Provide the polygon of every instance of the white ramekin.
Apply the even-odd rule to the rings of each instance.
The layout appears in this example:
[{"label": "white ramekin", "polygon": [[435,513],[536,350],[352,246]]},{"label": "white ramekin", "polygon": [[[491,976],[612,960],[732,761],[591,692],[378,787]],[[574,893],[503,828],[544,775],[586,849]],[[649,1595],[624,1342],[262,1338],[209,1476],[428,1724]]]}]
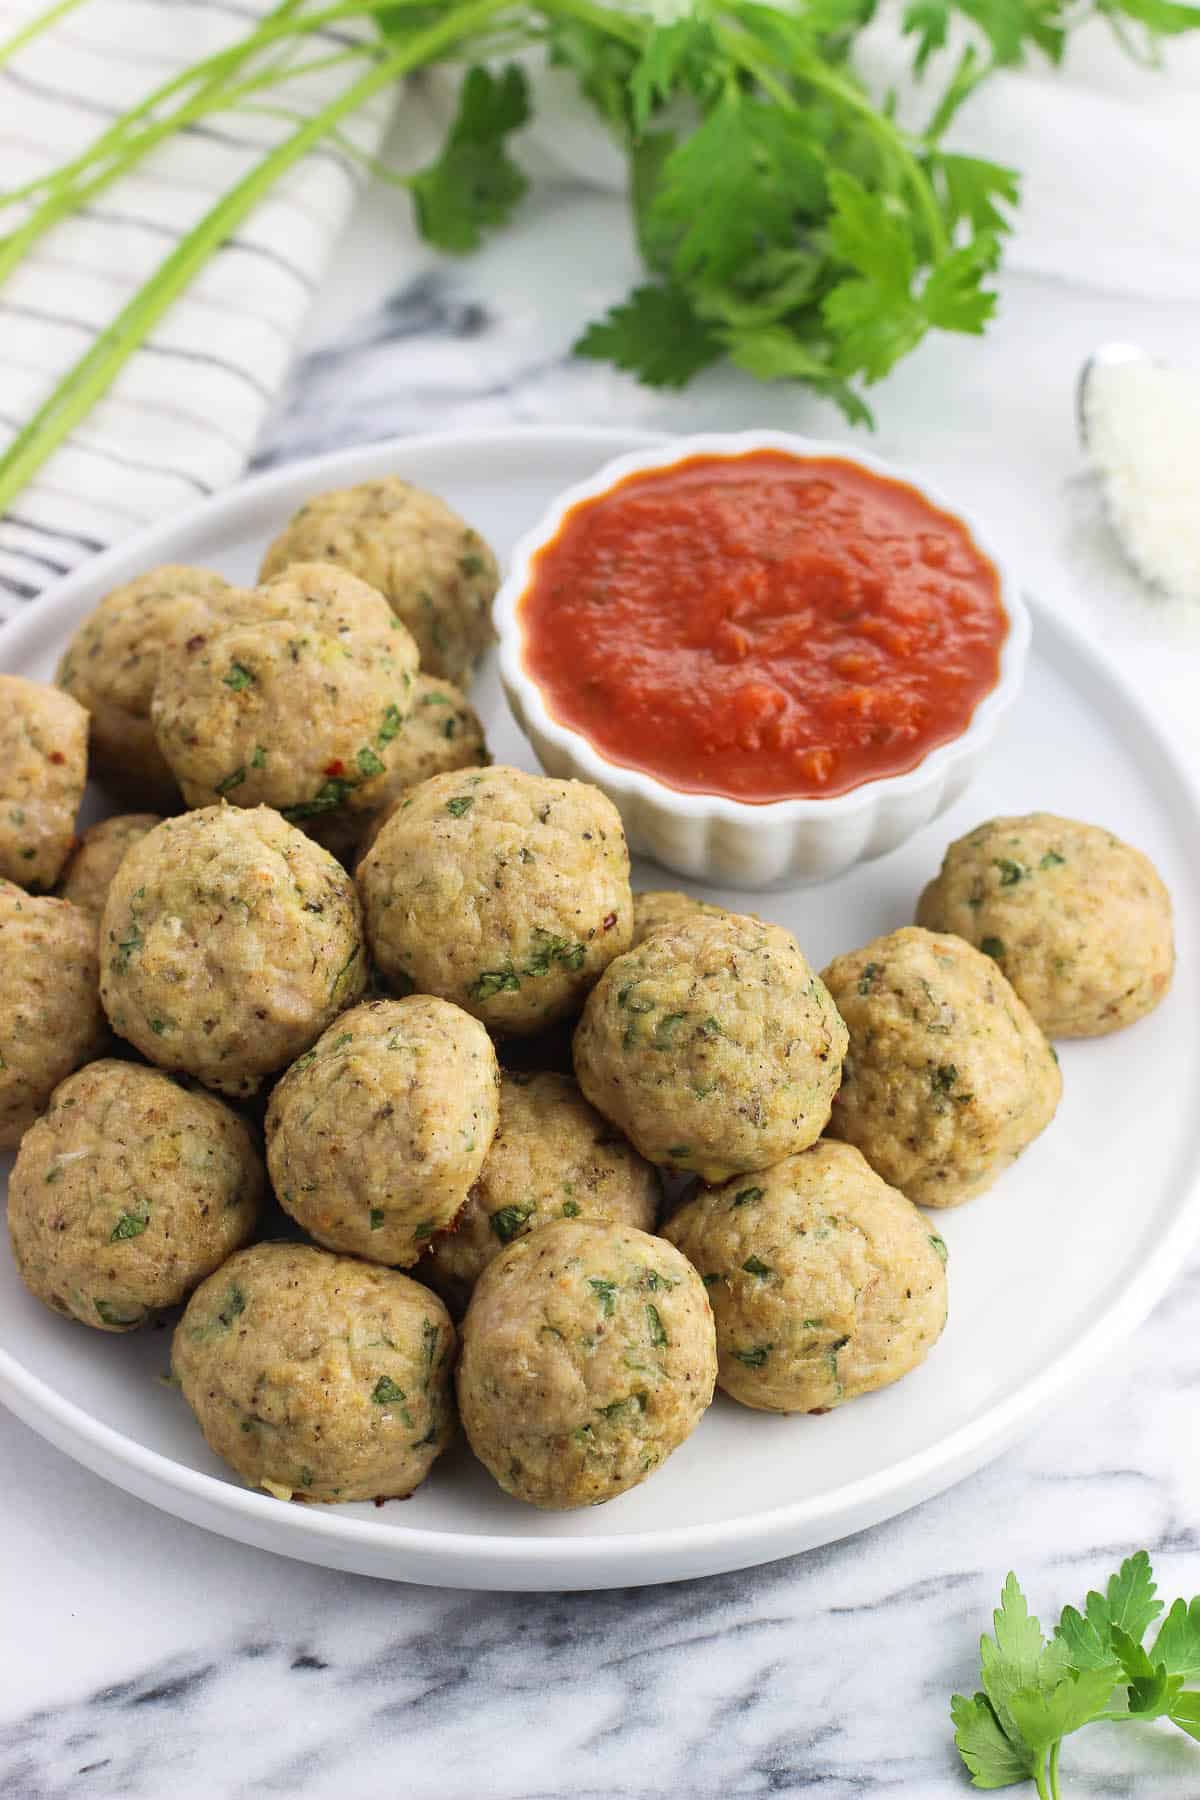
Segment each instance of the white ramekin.
[{"label": "white ramekin", "polygon": [[[682,875],[719,886],[759,890],[824,881],[895,848],[957,799],[979,768],[1001,720],[1019,695],[1030,636],[1030,620],[1011,569],[965,510],[921,480],[857,448],[770,431],[685,436],[608,462],[591,479],[567,489],[517,545],[495,604],[501,678],[514,715],[548,774],[587,780],[602,789],[621,811],[631,849]],[[842,795],[751,804],[726,797],[678,790],[642,771],[611,762],[587,738],[557,720],[524,663],[519,603],[530,584],[532,558],[559,533],[566,514],[578,503],[602,495],[632,473],[669,467],[697,455],[733,456],[769,449],[804,457],[834,456],[913,486],[935,506],[959,519],[997,570],[1010,629],[1001,650],[999,681],[977,706],[967,729],[957,738],[932,750],[913,771],[870,781]]]}]

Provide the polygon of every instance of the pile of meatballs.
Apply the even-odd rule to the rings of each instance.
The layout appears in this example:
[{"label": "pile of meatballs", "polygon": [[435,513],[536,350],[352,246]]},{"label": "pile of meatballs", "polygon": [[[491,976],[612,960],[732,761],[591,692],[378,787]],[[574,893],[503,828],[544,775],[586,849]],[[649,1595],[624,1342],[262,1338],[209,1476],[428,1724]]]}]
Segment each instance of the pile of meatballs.
[{"label": "pile of meatballs", "polygon": [[[392,477],[316,498],[284,528],[250,590],[198,568],[161,567],[108,595],[74,635],[52,687],[0,676],[0,1143],[17,1150],[8,1203],[12,1254],[32,1295],[98,1332],[132,1332],[177,1307],[171,1371],[211,1446],[248,1482],[280,1498],[333,1502],[408,1496],[462,1424],[473,1452],[507,1493],[545,1509],[605,1502],[646,1478],[690,1435],[719,1387],[747,1408],[816,1415],[899,1379],[926,1358],[947,1318],[946,1248],[926,1212],[980,1195],[1054,1117],[1062,1081],[1050,1037],[1099,1035],[1134,1022],[1163,998],[1174,966],[1170,900],[1148,859],[1100,828],[1042,814],[993,820],[952,845],[908,925],[814,971],[786,929],[674,892],[633,893],[621,818],[596,788],[490,764],[479,720],[462,691],[488,641],[497,563],[482,539],[436,497]],[[74,836],[88,771],[126,810]],[[271,1194],[304,1238],[262,1237]]]}]

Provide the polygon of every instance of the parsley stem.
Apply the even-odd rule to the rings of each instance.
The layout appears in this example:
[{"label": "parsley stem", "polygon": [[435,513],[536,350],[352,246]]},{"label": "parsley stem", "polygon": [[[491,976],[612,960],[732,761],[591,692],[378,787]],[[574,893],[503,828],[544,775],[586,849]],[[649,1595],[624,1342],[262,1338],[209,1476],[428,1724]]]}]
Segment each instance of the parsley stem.
[{"label": "parsley stem", "polygon": [[434,60],[508,4],[510,0],[478,0],[461,6],[390,53],[288,137],[246,175],[186,234],[148,282],[64,377],[52,395],[0,456],[0,513],[31,478],[62,441],[110,387],[123,366],[209,258],[220,247],[281,176],[343,120],[403,74]]},{"label": "parsley stem", "polygon": [[1037,1754],[1033,1772],[1039,1800],[1052,1800],[1051,1792],[1046,1783],[1046,1764],[1047,1752],[1044,1747]]},{"label": "parsley stem", "polygon": [[1058,1778],[1058,1768],[1062,1739],[1057,1739],[1051,1747],[1048,1771],[1051,1800],[1061,1800]]},{"label": "parsley stem", "polygon": [[0,67],[7,63],[27,44],[35,39],[59,20],[82,4],[84,0],[57,0],[57,2],[17,31],[14,35],[0,45]]}]

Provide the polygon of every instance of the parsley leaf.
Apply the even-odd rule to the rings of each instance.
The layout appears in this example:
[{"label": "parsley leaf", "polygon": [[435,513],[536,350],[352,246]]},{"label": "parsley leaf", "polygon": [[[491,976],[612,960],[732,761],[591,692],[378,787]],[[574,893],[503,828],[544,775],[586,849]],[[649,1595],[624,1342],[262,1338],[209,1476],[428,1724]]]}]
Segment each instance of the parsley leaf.
[{"label": "parsley leaf", "polygon": [[1169,1673],[1191,1678],[1200,1677],[1200,1596],[1189,1603],[1180,1598],[1174,1602],[1163,1621],[1151,1650],[1152,1659],[1156,1663],[1162,1662]]},{"label": "parsley leaf", "polygon": [[953,1695],[951,1709],[956,1744],[976,1787],[987,1789],[1001,1788],[1032,1778],[1034,1770],[1034,1754],[1021,1742],[1010,1739],[1001,1728],[993,1708],[985,1695],[977,1693],[972,1697]]},{"label": "parsley leaf", "polygon": [[1113,1646],[1112,1631],[1117,1626],[1139,1645],[1152,1621],[1162,1612],[1162,1603],[1158,1600],[1147,1553],[1143,1550],[1122,1563],[1119,1571],[1110,1577],[1103,1595],[1093,1591],[1086,1596],[1084,1617],[1072,1606],[1065,1607],[1055,1632],[1068,1652],[1070,1665],[1075,1671],[1113,1667],[1120,1660]]},{"label": "parsley leaf", "polygon": [[665,388],[682,388],[701,370],[718,360],[723,352],[721,340],[694,310],[684,291],[668,283],[638,288],[622,303],[610,309],[604,320],[592,323],[574,345],[575,354],[592,359],[606,360],[636,375],[646,385]]},{"label": "parsley leaf", "polygon": [[528,180],[506,152],[505,139],[529,119],[528,85],[523,71],[511,63],[496,76],[480,65],[469,69],[460,87],[457,111],[438,159],[410,179],[420,230],[427,240],[443,250],[462,253],[480,248],[485,230],[505,222],[525,193]]}]

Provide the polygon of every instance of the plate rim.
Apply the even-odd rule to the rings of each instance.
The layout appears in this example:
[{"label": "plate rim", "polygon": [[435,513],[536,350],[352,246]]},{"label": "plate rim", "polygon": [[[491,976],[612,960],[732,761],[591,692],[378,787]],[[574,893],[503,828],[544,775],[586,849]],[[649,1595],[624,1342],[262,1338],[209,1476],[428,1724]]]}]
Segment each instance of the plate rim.
[{"label": "plate rim", "polygon": [[[99,1420],[0,1347],[0,1399],[34,1431],[117,1487],[216,1532],[261,1544],[265,1535],[276,1552],[349,1568],[372,1562],[372,1572],[389,1578],[465,1586],[518,1585],[510,1577],[524,1572],[528,1588],[646,1584],[766,1562],[840,1537],[866,1524],[897,1515],[983,1466],[1120,1348],[1166,1291],[1200,1232],[1200,1159],[1193,1144],[1193,1168],[1175,1215],[1127,1282],[1073,1343],[1012,1393],[920,1451],[823,1494],[728,1519],[600,1536],[522,1536],[454,1531],[346,1516],[337,1509],[282,1507],[274,1498],[185,1465]],[[391,437],[296,461],[250,477],[92,557],[0,626],[0,669],[18,653],[38,621],[108,575],[211,520],[236,521],[239,513],[310,482],[330,484],[368,464],[466,448],[595,446],[598,458],[660,442],[670,434],[633,428],[531,425]],[[1036,645],[1118,697],[1139,729],[1141,762],[1152,754],[1200,821],[1200,779],[1171,741],[1140,691],[1117,662],[1088,638],[1080,626],[1028,595]],[[327,1560],[335,1545],[364,1561]],[[195,1517],[197,1513],[227,1516],[220,1524]],[[189,1507],[181,1516],[173,1496]]]}]

